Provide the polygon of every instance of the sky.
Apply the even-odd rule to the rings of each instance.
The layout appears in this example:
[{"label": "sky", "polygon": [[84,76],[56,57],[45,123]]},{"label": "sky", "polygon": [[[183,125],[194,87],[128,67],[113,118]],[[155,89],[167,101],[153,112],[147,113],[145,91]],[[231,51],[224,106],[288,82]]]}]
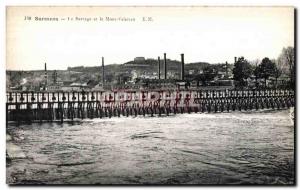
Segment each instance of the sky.
[{"label": "sky", "polygon": [[[7,7],[6,14],[6,70],[39,70],[44,69],[44,63],[47,62],[47,68],[51,70],[58,70],[76,66],[101,66],[101,57],[104,57],[105,64],[120,64],[132,60],[136,57],[154,58],[163,57],[163,53],[167,53],[167,58],[174,60],[180,60],[180,54],[185,53],[185,63],[196,62],[222,63],[226,61],[233,63],[234,57],[244,56],[247,60],[263,59],[265,56],[275,60],[279,55],[283,47],[294,46],[294,9],[290,7],[188,7]],[[35,20],[35,17],[42,18],[57,18],[59,21],[47,21]],[[116,18],[116,21],[107,21],[105,17]],[[120,17],[130,19],[126,21],[119,19]]]}]

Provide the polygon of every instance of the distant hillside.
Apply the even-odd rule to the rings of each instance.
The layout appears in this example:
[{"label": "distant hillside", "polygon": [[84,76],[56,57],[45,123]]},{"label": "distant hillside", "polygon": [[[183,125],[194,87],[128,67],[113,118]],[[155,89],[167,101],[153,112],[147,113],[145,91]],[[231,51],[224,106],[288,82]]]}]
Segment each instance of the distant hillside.
[{"label": "distant hillside", "polygon": [[[105,65],[105,81],[115,83],[124,83],[124,81],[128,81],[131,77],[139,75],[139,76],[143,75],[149,77],[157,77],[158,67],[158,61],[154,59],[145,59],[147,60],[130,61],[123,64],[117,64]],[[83,82],[98,81],[98,82],[102,80],[102,68],[99,64],[99,66],[92,66],[86,67],[84,66],[70,67],[66,70],[57,70],[57,80],[62,81]],[[25,78],[28,83],[33,83],[37,81],[43,81],[44,77],[45,71],[41,70],[35,71],[6,71],[7,75],[7,79],[11,86],[17,86],[22,83]],[[213,67],[216,71],[225,71],[225,64],[210,64],[206,62],[195,62],[193,63],[185,63],[185,74],[187,75],[191,73],[194,74],[200,73],[205,67],[209,66]],[[171,77],[176,78],[180,78],[181,68],[181,61],[167,59],[167,65],[168,73]],[[54,80],[54,70],[48,70],[48,83],[51,84]],[[165,74],[164,73],[164,60],[162,59],[160,63],[161,75]],[[229,69],[233,67],[233,65],[228,65]]]},{"label": "distant hillside", "polygon": [[[139,69],[139,68],[150,72],[150,71],[154,72],[157,71],[158,67],[158,60],[148,59],[144,61],[137,61],[139,62],[132,61],[125,63],[123,65],[129,69]],[[168,59],[167,61],[167,65],[168,71],[174,71],[172,72],[179,71],[181,68],[181,62],[176,60],[172,60]],[[185,65],[185,69],[189,70],[190,69],[198,70],[203,68],[209,65],[209,63],[203,62],[197,62],[195,63],[186,63]],[[165,69],[164,68],[164,60],[161,60],[160,63],[161,70]]]},{"label": "distant hillside", "polygon": [[[129,72],[133,70],[149,72],[157,72],[158,68],[158,61],[153,59],[148,59],[144,61],[130,61],[123,64],[119,64],[105,65],[105,72],[108,73],[112,73]],[[86,73],[90,73],[101,72],[102,69],[101,66],[85,67],[82,66],[78,67],[69,67],[68,70],[73,71]],[[209,63],[203,62],[197,62],[195,63],[186,63],[185,66],[185,70],[201,70],[205,67],[209,65]],[[176,60],[171,60],[167,59],[167,65],[168,71],[172,71],[175,72],[180,70],[181,68],[181,62]],[[160,67],[162,72],[164,68],[164,60],[161,60]]]}]

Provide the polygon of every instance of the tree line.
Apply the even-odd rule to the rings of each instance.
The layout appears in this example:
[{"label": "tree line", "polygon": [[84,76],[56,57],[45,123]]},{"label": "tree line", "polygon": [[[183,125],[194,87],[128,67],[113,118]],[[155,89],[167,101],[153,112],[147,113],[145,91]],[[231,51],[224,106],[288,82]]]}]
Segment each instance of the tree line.
[{"label": "tree line", "polygon": [[264,58],[260,61],[256,60],[252,64],[247,60],[243,57],[239,57],[234,64],[233,73],[233,79],[238,83],[236,83],[238,87],[244,87],[248,86],[248,79],[254,76],[255,80],[255,86],[260,87],[258,80],[263,79],[264,83],[263,87],[267,89],[267,80],[271,78],[275,79],[275,85],[277,88],[277,83],[279,78],[284,74],[287,78],[285,79],[287,83],[287,87],[294,89],[295,87],[295,64],[294,47],[286,47],[288,48],[283,48],[281,53],[277,60],[272,60],[267,57]]}]

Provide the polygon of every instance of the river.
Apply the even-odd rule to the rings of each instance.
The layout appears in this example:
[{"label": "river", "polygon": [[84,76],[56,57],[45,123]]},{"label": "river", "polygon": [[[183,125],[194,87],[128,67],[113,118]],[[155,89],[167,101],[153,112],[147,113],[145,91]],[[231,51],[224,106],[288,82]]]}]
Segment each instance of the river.
[{"label": "river", "polygon": [[227,113],[182,114],[165,117],[128,117],[86,120],[70,123],[59,124],[55,123],[47,123],[16,126],[10,123],[7,127],[7,132],[13,139],[7,139],[7,149],[9,153],[16,147],[19,155],[7,160],[7,183],[12,184],[294,184],[294,125],[289,115],[289,110],[270,111],[235,112]]}]

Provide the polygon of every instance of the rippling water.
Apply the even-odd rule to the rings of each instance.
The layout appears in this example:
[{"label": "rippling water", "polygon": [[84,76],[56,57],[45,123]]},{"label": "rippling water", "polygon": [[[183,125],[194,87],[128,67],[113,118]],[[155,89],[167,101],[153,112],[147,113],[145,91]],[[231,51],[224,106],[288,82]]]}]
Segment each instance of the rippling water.
[{"label": "rippling water", "polygon": [[18,126],[9,125],[6,130],[13,138],[12,143],[20,147],[27,158],[13,159],[7,166],[7,183],[27,183],[34,184],[38,183],[55,184],[187,184],[285,184],[294,183],[294,128],[287,109],[282,111],[242,112],[206,114],[187,114],[165,117],[123,117],[119,118],[86,120],[72,124],[63,123],[63,125],[52,123],[26,125]]}]

